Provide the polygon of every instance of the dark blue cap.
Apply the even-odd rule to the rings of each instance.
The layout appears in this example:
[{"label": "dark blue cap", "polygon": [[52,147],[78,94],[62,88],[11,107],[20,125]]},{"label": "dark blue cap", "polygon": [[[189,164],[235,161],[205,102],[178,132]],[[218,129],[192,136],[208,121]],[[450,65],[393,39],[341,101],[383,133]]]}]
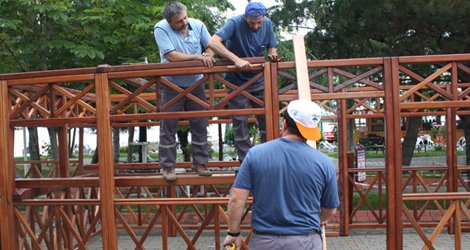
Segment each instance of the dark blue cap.
[{"label": "dark blue cap", "polygon": [[266,13],[266,7],[260,2],[250,2],[246,7],[245,11],[245,15],[255,18],[260,16],[264,16]]}]

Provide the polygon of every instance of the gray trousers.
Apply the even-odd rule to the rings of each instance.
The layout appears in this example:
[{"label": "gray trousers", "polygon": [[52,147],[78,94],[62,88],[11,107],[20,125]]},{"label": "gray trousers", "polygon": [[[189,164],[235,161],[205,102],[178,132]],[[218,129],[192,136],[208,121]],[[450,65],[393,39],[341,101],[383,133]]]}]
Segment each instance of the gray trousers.
[{"label": "gray trousers", "polygon": [[286,236],[266,235],[262,235],[253,233],[251,240],[250,240],[248,248],[251,250],[314,250],[322,250],[322,242],[321,235],[317,233],[307,235],[295,236]]},{"label": "gray trousers", "polygon": [[[248,151],[252,146],[252,144],[250,140],[248,124],[248,116],[233,116],[232,119],[233,124],[234,140],[236,150],[240,161],[243,161]],[[259,107],[258,105],[252,102],[242,94],[237,95],[229,101],[229,109],[242,109],[255,107]],[[266,142],[266,123],[264,115],[257,115],[256,117],[262,143]],[[244,89],[255,97],[263,101],[264,101],[264,84],[259,84],[261,85],[250,88]]]},{"label": "gray trousers", "polygon": [[[159,163],[161,167],[173,167],[176,160],[176,141],[175,137],[176,133],[178,119],[165,119],[160,121]],[[191,137],[191,146],[192,160],[193,164],[207,164],[209,158],[208,151],[207,134],[208,118],[190,118],[189,122]],[[192,111],[205,110],[205,108],[191,100],[183,97],[167,109],[161,112]],[[178,93],[165,85],[162,85],[160,92],[160,108],[178,95]],[[204,84],[192,90],[191,94],[202,100],[206,101],[206,98],[204,90]]]}]

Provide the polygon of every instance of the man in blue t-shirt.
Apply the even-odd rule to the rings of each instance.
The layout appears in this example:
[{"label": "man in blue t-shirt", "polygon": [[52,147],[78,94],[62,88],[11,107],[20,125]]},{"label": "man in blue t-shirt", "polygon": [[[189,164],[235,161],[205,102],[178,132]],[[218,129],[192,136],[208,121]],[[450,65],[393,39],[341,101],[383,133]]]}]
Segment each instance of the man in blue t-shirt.
[{"label": "man in blue t-shirt", "polygon": [[328,157],[308,145],[307,140],[319,140],[321,137],[318,125],[321,109],[317,104],[306,100],[297,100],[291,102],[285,111],[282,123],[282,137],[251,148],[241,166],[233,186],[233,191],[228,206],[228,235],[224,241],[224,245],[234,244],[241,246],[240,225],[247,200],[251,191],[253,195],[252,217],[251,224],[254,232],[249,243],[249,250],[276,249],[322,249],[321,232],[320,228],[336,213],[336,209],[339,205],[339,201],[335,167]]},{"label": "man in blue t-shirt", "polygon": [[[271,20],[265,16],[266,12],[266,8],[261,2],[250,2],[246,7],[245,14],[236,16],[228,20],[221,29],[216,32],[209,41],[209,46],[215,53],[232,61],[240,71],[228,73],[224,76],[226,80],[236,85],[241,86],[260,72],[258,71],[252,71],[252,65],[247,61],[241,58],[248,57],[258,57],[263,56],[266,51],[270,60],[275,61],[279,60],[276,48],[277,44]],[[252,146],[249,138],[247,116],[232,116],[235,145],[239,159],[242,162],[248,150]],[[237,95],[229,101],[229,108],[234,109],[240,109],[249,108],[256,105],[242,95]],[[264,100],[264,77],[262,77],[245,90],[260,100]],[[262,142],[266,142],[265,121],[265,117],[261,115],[257,117]]]},{"label": "man in blue t-shirt", "polygon": [[[199,20],[188,18],[186,8],[184,5],[178,2],[171,2],[164,7],[164,15],[165,19],[157,23],[154,28],[154,35],[159,48],[161,63],[180,61],[201,60],[205,66],[212,67],[215,61],[213,57],[214,53],[208,47],[210,35],[205,25]],[[177,127],[178,119],[162,119],[160,125],[159,162],[163,170],[163,176],[168,181],[172,181],[176,180],[176,175],[174,171],[174,166],[176,159],[176,147],[175,136]],[[212,174],[207,168],[207,163],[209,158],[208,153],[207,132],[208,118],[205,117],[201,118],[189,118],[190,130],[192,136],[191,147],[193,164],[192,168],[201,176],[209,176]],[[181,98],[171,106],[161,112],[166,112],[204,110],[204,107],[189,99],[185,98]],[[183,90],[191,86],[203,77],[200,73],[195,75],[187,75],[167,76],[164,78],[173,83]],[[162,108],[179,94],[178,92],[166,85],[162,84],[160,91],[160,107]],[[193,95],[202,100],[206,100],[204,85],[203,83],[190,92]]]}]

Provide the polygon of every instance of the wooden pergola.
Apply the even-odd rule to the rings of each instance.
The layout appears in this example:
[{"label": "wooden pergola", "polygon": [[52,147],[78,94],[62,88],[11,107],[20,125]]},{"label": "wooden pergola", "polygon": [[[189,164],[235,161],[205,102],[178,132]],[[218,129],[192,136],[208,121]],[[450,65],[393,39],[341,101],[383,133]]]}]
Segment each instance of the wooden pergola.
[{"label": "wooden pergola", "polygon": [[[223,79],[223,73],[236,70],[228,62],[220,61],[212,68],[206,68],[199,62],[187,62],[115,66],[101,65],[97,67],[0,75],[0,141],[0,232],[2,249],[87,249],[87,243],[94,237],[101,237],[103,249],[118,249],[118,232],[125,232],[134,241],[136,249],[141,249],[151,231],[156,230],[162,237],[162,249],[168,249],[168,237],[181,237],[190,249],[194,249],[203,230],[213,232],[216,248],[220,249],[221,230],[227,229],[226,206],[230,189],[234,179],[234,173],[225,169],[238,166],[238,161],[210,161],[209,167],[221,169],[208,178],[188,173],[181,174],[175,183],[167,183],[160,174],[125,172],[130,169],[159,169],[159,163],[117,163],[113,162],[112,130],[120,127],[159,126],[159,119],[172,118],[208,117],[211,123],[230,123],[230,116],[266,114],[268,141],[279,136],[279,115],[289,101],[298,98],[294,62],[268,63],[262,58],[248,58],[260,73],[240,87]],[[338,180],[340,188],[341,204],[338,222],[328,226],[329,236],[348,235],[351,228],[387,228],[387,249],[403,249],[403,227],[413,227],[422,238],[424,247],[432,250],[434,241],[444,228],[455,235],[455,249],[461,249],[460,236],[470,224],[470,195],[468,185],[460,172],[470,170],[470,166],[457,165],[456,116],[470,114],[469,88],[470,54],[309,61],[311,98],[329,113],[322,118],[335,120],[338,125]],[[405,167],[401,166],[401,117],[445,115],[446,125],[446,166]],[[383,118],[385,130],[385,168],[355,169],[349,153],[352,121],[359,118]],[[59,157],[57,161],[15,161],[13,151],[15,142],[14,129],[25,127],[54,127],[58,129]],[[175,98],[190,98],[204,106],[207,111],[162,113],[157,94],[162,83],[182,93]],[[167,80],[163,76],[201,73],[205,76],[195,85],[206,84],[207,101],[201,101],[188,94],[191,89],[183,90]],[[96,128],[98,141],[98,164],[85,164],[83,158],[83,128]],[[78,162],[69,158],[68,131],[72,126],[81,129]],[[260,106],[248,109],[228,109],[228,101],[240,93]],[[259,100],[244,90],[263,75],[265,79],[265,100]],[[365,205],[377,220],[376,223],[359,223],[353,219],[361,205]],[[422,175],[426,171],[437,171],[443,174],[437,187],[432,188],[424,182]],[[367,200],[372,189],[376,189],[381,202],[386,199],[386,207],[373,208]],[[359,171],[368,173],[372,178],[365,189],[353,179]],[[422,213],[436,209],[440,215],[436,221],[423,221]],[[360,198],[356,205],[349,197],[350,192],[356,192]],[[190,168],[190,162],[177,163],[177,168]],[[434,228],[434,233],[429,236],[424,233],[424,227]],[[242,228],[249,231],[250,225],[248,220],[243,223]],[[424,192],[416,189],[417,184],[425,186]],[[24,165],[29,165],[29,171],[24,171]],[[244,248],[251,237],[249,233]]]}]

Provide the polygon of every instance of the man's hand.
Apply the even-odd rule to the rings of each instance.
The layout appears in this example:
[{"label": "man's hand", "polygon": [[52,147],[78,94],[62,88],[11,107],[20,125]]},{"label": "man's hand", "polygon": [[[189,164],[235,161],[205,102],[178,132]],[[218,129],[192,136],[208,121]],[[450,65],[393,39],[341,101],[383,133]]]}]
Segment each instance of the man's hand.
[{"label": "man's hand", "polygon": [[235,64],[236,68],[243,71],[250,71],[252,68],[252,66],[248,61],[240,59],[235,62]]},{"label": "man's hand", "polygon": [[241,250],[242,240],[241,236],[235,237],[234,237],[227,235],[227,236],[224,241],[224,249],[226,249],[225,245],[226,246],[230,245],[231,243],[235,243],[236,249],[237,250]]},{"label": "man's hand", "polygon": [[272,54],[268,54],[269,60],[272,62],[277,62],[281,61],[281,59],[276,52],[274,55],[274,53]]},{"label": "man's hand", "polygon": [[207,67],[212,68],[214,64],[216,61],[214,57],[209,54],[204,52],[200,57],[200,60],[203,61],[204,65]]}]

